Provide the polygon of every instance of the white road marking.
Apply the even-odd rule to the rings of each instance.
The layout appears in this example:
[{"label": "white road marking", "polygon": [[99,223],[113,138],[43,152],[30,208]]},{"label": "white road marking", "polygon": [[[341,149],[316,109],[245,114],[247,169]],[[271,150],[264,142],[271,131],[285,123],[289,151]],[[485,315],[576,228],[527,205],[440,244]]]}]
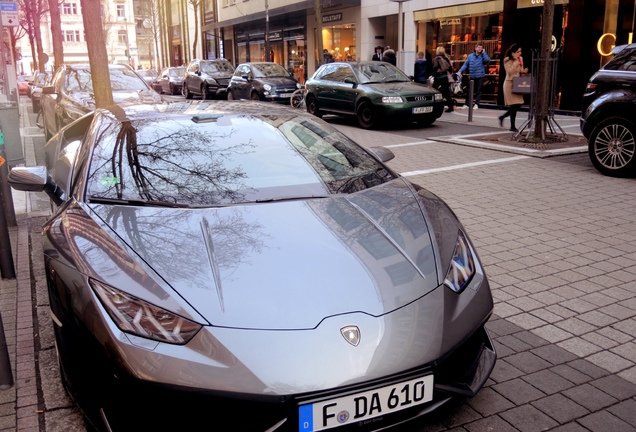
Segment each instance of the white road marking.
[{"label": "white road marking", "polygon": [[426,144],[439,143],[439,141],[427,140],[425,141],[419,141],[415,142],[398,144],[393,145],[389,145],[383,146],[386,148],[395,148],[400,147],[413,146],[422,144]]},{"label": "white road marking", "polygon": [[406,172],[401,173],[402,176],[410,176],[421,175],[454,170],[499,163],[511,162],[526,159],[530,159],[530,156],[516,156],[514,157],[506,158],[490,160],[469,163],[445,167],[422,170]]}]

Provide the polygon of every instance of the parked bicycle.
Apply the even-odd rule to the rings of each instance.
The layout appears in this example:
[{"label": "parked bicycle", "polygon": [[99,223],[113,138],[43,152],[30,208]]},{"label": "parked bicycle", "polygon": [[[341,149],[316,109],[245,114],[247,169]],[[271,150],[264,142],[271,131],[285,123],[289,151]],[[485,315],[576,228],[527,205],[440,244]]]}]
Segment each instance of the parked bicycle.
[{"label": "parked bicycle", "polygon": [[290,103],[292,107],[297,108],[301,108],[305,106],[305,98],[306,90],[304,86],[303,87],[298,89],[294,91],[290,99]]}]

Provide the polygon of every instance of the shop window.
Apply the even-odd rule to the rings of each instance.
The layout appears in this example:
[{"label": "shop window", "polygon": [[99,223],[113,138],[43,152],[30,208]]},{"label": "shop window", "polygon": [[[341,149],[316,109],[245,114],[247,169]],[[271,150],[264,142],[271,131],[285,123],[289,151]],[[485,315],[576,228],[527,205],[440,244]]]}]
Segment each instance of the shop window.
[{"label": "shop window", "polygon": [[463,64],[470,53],[474,51],[475,46],[478,42],[482,43],[491,60],[486,69],[487,75],[482,88],[482,100],[496,100],[499,84],[500,59],[503,55],[502,51],[501,40],[503,13],[493,13],[475,16],[461,17],[446,17],[438,20],[423,22],[418,26],[418,41],[423,42],[425,46],[418,46],[418,51],[426,49],[434,55],[437,46],[443,46],[453,62],[453,70],[457,71]]}]

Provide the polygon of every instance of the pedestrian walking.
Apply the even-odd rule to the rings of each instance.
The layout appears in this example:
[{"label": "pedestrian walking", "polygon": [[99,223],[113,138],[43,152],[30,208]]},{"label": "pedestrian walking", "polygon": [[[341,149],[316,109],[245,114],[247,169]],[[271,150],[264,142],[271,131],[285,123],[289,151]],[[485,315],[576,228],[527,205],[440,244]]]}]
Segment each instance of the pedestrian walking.
[{"label": "pedestrian walking", "polygon": [[375,52],[373,55],[372,60],[375,61],[383,61],[383,52],[384,50],[382,46],[376,46],[375,48]]},{"label": "pedestrian walking", "polygon": [[388,46],[384,49],[383,56],[383,61],[385,61],[393,65],[394,66],[396,66],[396,58],[395,51],[389,46]]},{"label": "pedestrian walking", "polygon": [[445,50],[443,46],[438,46],[436,50],[436,54],[432,70],[434,79],[433,86],[440,91],[447,102],[447,108],[446,112],[454,112],[454,101],[450,95],[449,80],[449,75],[452,70],[452,64],[450,60],[446,55]]},{"label": "pedestrian walking", "polygon": [[417,83],[426,84],[429,76],[429,64],[427,60],[423,51],[417,52],[417,57],[415,61],[414,68],[414,81]]},{"label": "pedestrian walking", "polygon": [[506,117],[510,116],[510,131],[516,132],[517,130],[515,125],[517,113],[524,102],[523,94],[513,94],[513,78],[527,73],[528,69],[523,67],[522,51],[521,47],[515,43],[506,51],[503,61],[503,65],[506,73],[506,77],[503,86],[504,102],[509,108],[499,119],[500,126],[503,127],[503,122]]},{"label": "pedestrian walking", "polygon": [[334,58],[332,54],[326,49],[323,49],[323,59],[324,63],[330,63],[334,62]]},{"label": "pedestrian walking", "polygon": [[[474,82],[474,98],[473,102],[474,104],[473,109],[477,109],[481,99],[481,90],[486,73],[486,69],[485,67],[491,60],[488,54],[484,49],[484,46],[481,42],[476,44],[474,52],[469,55],[464,63],[459,70],[459,75],[463,74],[467,70],[470,76],[470,80]],[[461,82],[461,75],[459,78]]]}]

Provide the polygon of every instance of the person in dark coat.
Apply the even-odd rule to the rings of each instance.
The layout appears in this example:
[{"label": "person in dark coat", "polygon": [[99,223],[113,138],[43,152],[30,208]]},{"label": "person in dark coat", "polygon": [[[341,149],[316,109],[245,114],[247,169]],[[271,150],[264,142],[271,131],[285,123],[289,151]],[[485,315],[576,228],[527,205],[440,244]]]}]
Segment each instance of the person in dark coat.
[{"label": "person in dark coat", "polygon": [[334,58],[332,54],[326,49],[323,49],[323,59],[324,63],[330,63],[334,62]]},{"label": "person in dark coat", "polygon": [[373,61],[383,61],[383,52],[384,50],[382,46],[376,46],[375,48],[375,52],[372,58]]},{"label": "person in dark coat", "polygon": [[396,58],[395,51],[389,46],[387,46],[384,51],[383,54],[383,61],[387,62],[395,66],[396,66]]},{"label": "person in dark coat", "polygon": [[454,101],[451,96],[450,91],[448,74],[452,71],[452,64],[449,58],[446,56],[444,47],[438,46],[436,50],[436,54],[432,70],[433,72],[434,80],[433,87],[437,88],[442,94],[447,103],[447,108],[446,112],[454,112]]},{"label": "person in dark coat", "polygon": [[417,83],[426,84],[429,76],[429,65],[424,52],[421,51],[417,53],[417,57],[415,61],[414,70],[414,81]]}]

